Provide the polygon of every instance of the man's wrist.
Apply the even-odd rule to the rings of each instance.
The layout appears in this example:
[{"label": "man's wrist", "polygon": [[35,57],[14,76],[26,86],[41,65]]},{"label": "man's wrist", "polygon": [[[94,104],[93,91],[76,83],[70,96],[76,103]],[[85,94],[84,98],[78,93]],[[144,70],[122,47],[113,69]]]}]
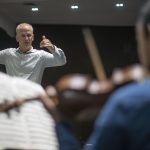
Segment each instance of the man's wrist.
[{"label": "man's wrist", "polygon": [[55,53],[55,45],[52,45],[49,49],[48,47],[49,52],[53,53],[54,51]]}]

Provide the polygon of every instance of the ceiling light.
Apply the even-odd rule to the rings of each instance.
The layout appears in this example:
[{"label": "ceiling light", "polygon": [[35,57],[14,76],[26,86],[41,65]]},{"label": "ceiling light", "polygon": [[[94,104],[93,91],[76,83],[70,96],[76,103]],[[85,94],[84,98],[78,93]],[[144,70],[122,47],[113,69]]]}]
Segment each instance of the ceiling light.
[{"label": "ceiling light", "polygon": [[39,9],[36,7],[31,8],[32,11],[37,12]]},{"label": "ceiling light", "polygon": [[72,4],[71,9],[78,9],[78,6],[77,5],[73,5]]},{"label": "ceiling light", "polygon": [[117,2],[116,7],[123,7],[125,5],[122,3],[118,3]]}]

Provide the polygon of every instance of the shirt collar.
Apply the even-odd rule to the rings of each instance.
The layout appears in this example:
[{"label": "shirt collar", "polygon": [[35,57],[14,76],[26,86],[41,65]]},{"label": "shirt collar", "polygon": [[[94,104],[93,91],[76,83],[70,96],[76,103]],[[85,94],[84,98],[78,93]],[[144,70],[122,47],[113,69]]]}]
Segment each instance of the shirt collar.
[{"label": "shirt collar", "polygon": [[33,49],[33,46],[29,51],[25,52],[20,51],[19,46],[16,51],[20,53],[21,54],[27,54],[35,52],[35,49]]}]

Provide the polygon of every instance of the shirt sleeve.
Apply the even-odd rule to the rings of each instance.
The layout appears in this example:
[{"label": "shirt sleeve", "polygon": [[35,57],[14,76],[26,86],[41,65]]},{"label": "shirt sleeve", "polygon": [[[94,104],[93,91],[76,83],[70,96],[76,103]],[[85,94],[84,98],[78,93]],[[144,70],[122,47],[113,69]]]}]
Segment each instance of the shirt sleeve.
[{"label": "shirt sleeve", "polygon": [[118,100],[114,97],[110,99],[110,100],[105,106],[103,110],[101,112],[95,123],[94,130],[84,147],[84,150],[123,150],[128,148],[126,148],[127,142],[126,134],[127,136],[127,134],[125,126],[126,126],[126,117],[124,108],[118,102]]},{"label": "shirt sleeve", "polygon": [[42,51],[42,57],[45,68],[46,67],[61,66],[65,64],[66,64],[66,57],[63,51],[63,49],[62,51],[59,47],[58,49],[55,45],[55,51],[52,52],[54,53],[47,52],[43,50]]},{"label": "shirt sleeve", "polygon": [[71,128],[69,124],[65,122],[58,122],[60,123],[56,123],[56,129],[57,135],[59,142],[59,149],[62,150],[81,150],[79,141],[77,139],[73,134],[71,130]]},{"label": "shirt sleeve", "polygon": [[5,49],[6,50],[1,50],[0,53],[0,64],[5,64],[6,54],[7,54],[7,50]]}]

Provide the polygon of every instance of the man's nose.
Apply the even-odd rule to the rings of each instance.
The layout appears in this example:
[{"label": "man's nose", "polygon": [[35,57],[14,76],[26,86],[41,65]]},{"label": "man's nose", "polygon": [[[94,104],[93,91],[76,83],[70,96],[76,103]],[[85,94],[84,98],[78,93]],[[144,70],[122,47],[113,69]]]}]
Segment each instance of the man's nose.
[{"label": "man's nose", "polygon": [[25,36],[25,40],[28,40],[30,38],[27,36]]}]

